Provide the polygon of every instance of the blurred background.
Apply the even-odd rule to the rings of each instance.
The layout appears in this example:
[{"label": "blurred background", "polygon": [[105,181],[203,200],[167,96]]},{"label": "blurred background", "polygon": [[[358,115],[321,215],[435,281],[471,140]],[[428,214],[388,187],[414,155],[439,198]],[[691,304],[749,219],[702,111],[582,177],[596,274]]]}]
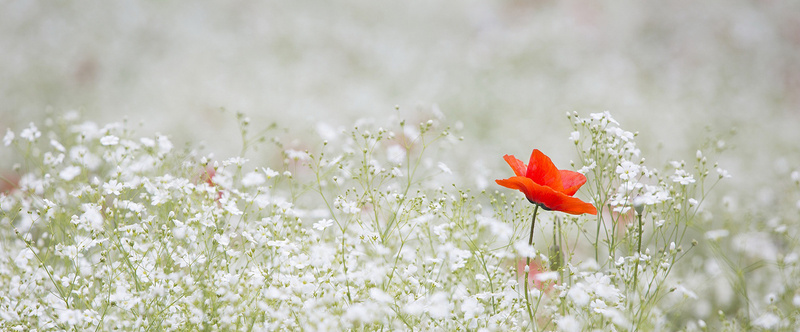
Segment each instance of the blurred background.
[{"label": "blurred background", "polygon": [[576,157],[567,138],[571,129],[564,113],[572,110],[584,115],[609,110],[625,129],[640,132],[639,142],[645,156],[659,160],[694,158],[694,151],[711,137],[725,137],[728,151],[723,162],[743,191],[755,193],[798,168],[800,129],[800,1],[621,1],[605,4],[586,1],[414,1],[378,2],[362,0],[326,1],[233,1],[200,3],[193,1],[54,2],[0,0],[0,127],[23,128],[30,121],[41,122],[46,114],[78,109],[86,118],[101,123],[124,120],[146,124],[138,131],[167,133],[178,144],[201,142],[222,158],[237,154],[240,146],[234,111],[248,115],[255,129],[275,122],[284,127],[312,133],[321,123],[333,127],[351,125],[356,118],[394,116],[420,122],[436,114],[460,129],[465,157],[486,159],[486,165],[502,167],[501,154],[510,153],[525,157],[537,146],[561,165]]}]

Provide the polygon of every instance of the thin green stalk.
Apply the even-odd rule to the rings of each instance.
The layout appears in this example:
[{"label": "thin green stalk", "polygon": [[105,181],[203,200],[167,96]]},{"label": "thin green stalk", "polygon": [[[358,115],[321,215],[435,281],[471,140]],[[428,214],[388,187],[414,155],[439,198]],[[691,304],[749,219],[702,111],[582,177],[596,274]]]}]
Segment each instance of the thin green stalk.
[{"label": "thin green stalk", "polygon": [[[531,323],[532,330],[535,325],[535,321],[531,307],[528,288],[528,283],[530,271],[530,256],[526,255],[525,277],[524,284],[524,289],[526,301],[526,305]],[[531,246],[533,245],[533,237],[536,217],[539,209],[539,205],[536,205],[534,210],[528,244]]]},{"label": "thin green stalk", "polygon": [[[638,222],[638,242],[637,251],[638,255],[635,263],[633,279],[633,292],[636,293],[638,288],[637,289],[638,283],[638,272],[639,262],[641,258],[641,249],[643,233],[642,219],[642,215],[637,210]],[[631,305],[633,305],[633,301],[631,301]]]}]

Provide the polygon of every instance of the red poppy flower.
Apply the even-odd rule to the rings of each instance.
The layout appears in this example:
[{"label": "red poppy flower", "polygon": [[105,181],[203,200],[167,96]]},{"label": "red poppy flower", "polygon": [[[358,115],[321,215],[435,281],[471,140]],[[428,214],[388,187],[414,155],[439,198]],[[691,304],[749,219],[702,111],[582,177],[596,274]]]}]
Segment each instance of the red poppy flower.
[{"label": "red poppy flower", "polygon": [[537,149],[534,149],[527,166],[520,160],[511,155],[505,155],[504,158],[517,176],[502,180],[496,180],[497,184],[509,188],[519,190],[524,193],[526,197],[531,203],[536,204],[547,210],[554,210],[577,215],[586,213],[591,214],[596,214],[597,210],[592,204],[584,202],[573,196],[580,187],[587,181],[585,176],[577,172],[566,170],[558,170],[549,158]]}]

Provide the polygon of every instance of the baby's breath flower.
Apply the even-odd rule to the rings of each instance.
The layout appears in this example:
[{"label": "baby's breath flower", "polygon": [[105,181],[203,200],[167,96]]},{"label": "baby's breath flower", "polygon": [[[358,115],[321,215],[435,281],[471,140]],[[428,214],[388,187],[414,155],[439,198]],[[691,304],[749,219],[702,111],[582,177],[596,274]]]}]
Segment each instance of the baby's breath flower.
[{"label": "baby's breath flower", "polygon": [[258,186],[266,182],[265,175],[254,171],[246,174],[245,175],[242,179],[242,185],[245,187],[253,187]]},{"label": "baby's breath flower", "polygon": [[59,177],[64,180],[66,181],[70,181],[73,179],[77,176],[81,174],[82,170],[80,167],[76,166],[68,166],[59,172]]},{"label": "baby's breath flower", "polygon": [[5,146],[9,146],[13,141],[15,137],[15,136],[14,132],[9,129],[7,129],[6,133],[3,139],[4,144]]},{"label": "baby's breath flower", "polygon": [[439,169],[443,172],[447,174],[452,174],[452,172],[448,166],[442,162],[439,162],[437,165]]},{"label": "baby's breath flower", "polygon": [[681,169],[677,169],[674,174],[671,178],[673,182],[676,182],[681,184],[682,185],[687,185],[695,182],[693,175],[687,173],[685,170]]},{"label": "baby's breath flower", "polygon": [[334,224],[334,221],[330,219],[323,219],[316,222],[313,226],[313,228],[321,231],[326,229]]},{"label": "baby's breath flower", "polygon": [[111,135],[107,135],[100,138],[100,143],[105,146],[113,146],[118,144],[119,142],[119,138],[115,136]]}]

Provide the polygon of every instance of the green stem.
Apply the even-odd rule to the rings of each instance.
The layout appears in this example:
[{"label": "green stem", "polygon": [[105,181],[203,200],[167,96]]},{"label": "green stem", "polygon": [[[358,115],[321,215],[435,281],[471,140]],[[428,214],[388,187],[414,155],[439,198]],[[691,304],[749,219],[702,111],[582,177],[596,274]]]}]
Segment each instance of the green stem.
[{"label": "green stem", "polygon": [[[525,277],[524,284],[524,288],[527,308],[531,324],[532,329],[534,328],[535,324],[534,316],[531,307],[528,288],[530,269],[530,256],[526,255]],[[528,244],[531,246],[533,245],[533,239],[534,229],[537,213],[538,213],[539,205],[536,205],[534,210]]]},{"label": "green stem", "polygon": [[[638,255],[636,258],[633,278],[633,292],[637,292],[638,272],[639,262],[641,258],[641,249],[642,239],[643,235],[642,218],[641,214],[637,213],[638,217],[638,242],[637,251]],[[633,304],[633,302],[630,303]]]}]

